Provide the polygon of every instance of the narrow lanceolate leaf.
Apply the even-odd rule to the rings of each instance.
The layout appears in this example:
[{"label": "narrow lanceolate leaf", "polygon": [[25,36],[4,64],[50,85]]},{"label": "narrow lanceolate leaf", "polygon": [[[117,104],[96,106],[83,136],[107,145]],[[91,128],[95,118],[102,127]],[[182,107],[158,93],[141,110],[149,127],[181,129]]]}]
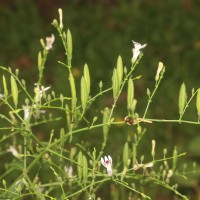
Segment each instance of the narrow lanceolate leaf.
[{"label": "narrow lanceolate leaf", "polygon": [[86,81],[84,77],[82,77],[81,80],[81,101],[83,110],[87,109],[86,108],[87,103],[88,99],[88,90]]},{"label": "narrow lanceolate leaf", "polygon": [[85,81],[87,85],[88,95],[90,94],[90,76],[89,69],[87,64],[85,64],[84,67],[84,75]]},{"label": "narrow lanceolate leaf", "polygon": [[181,85],[179,96],[179,114],[182,116],[186,103],[187,99],[186,87],[184,83]]},{"label": "narrow lanceolate leaf", "polygon": [[108,123],[109,115],[110,115],[110,111],[108,107],[105,107],[103,113],[103,124],[105,124],[103,127],[103,131],[104,141],[108,140],[107,139],[109,128],[109,126],[105,123]]},{"label": "narrow lanceolate leaf", "polygon": [[14,77],[12,75],[11,78],[11,91],[14,105],[17,107],[18,101],[18,89],[16,81]]},{"label": "narrow lanceolate leaf", "polygon": [[199,120],[200,118],[200,88],[199,88],[197,93],[196,104],[197,112]]},{"label": "narrow lanceolate leaf", "polygon": [[71,91],[72,99],[72,110],[75,110],[76,106],[76,100],[77,102],[76,94],[76,90],[74,78],[72,74],[73,73],[70,73],[69,78]]},{"label": "narrow lanceolate leaf", "polygon": [[115,68],[113,71],[112,84],[113,92],[113,96],[114,100],[116,100],[118,95],[119,89],[119,83],[118,78],[117,71]]},{"label": "narrow lanceolate leaf", "polygon": [[83,174],[83,156],[81,150],[78,155],[78,163],[77,168],[78,174],[78,178],[81,179]]},{"label": "narrow lanceolate leaf", "polygon": [[127,101],[127,108],[129,112],[131,110],[134,98],[134,85],[132,79],[130,78],[128,82],[128,86]]},{"label": "narrow lanceolate leaf", "polygon": [[4,74],[3,77],[3,82],[4,92],[4,96],[5,100],[7,100],[8,92],[6,80]]},{"label": "narrow lanceolate leaf", "polygon": [[83,154],[83,162],[82,160],[83,164],[83,181],[86,185],[88,174],[88,163],[86,158]]},{"label": "narrow lanceolate leaf", "polygon": [[128,144],[127,141],[124,146],[123,153],[123,165],[125,167],[123,168],[128,167],[129,151]]},{"label": "narrow lanceolate leaf", "polygon": [[117,60],[117,69],[116,67],[117,71],[119,86],[120,86],[122,82],[123,76],[123,65],[122,58],[120,55]]},{"label": "narrow lanceolate leaf", "polygon": [[70,31],[68,28],[67,33],[67,52],[68,60],[71,60],[72,58],[72,52],[73,48],[72,43],[72,36]]}]

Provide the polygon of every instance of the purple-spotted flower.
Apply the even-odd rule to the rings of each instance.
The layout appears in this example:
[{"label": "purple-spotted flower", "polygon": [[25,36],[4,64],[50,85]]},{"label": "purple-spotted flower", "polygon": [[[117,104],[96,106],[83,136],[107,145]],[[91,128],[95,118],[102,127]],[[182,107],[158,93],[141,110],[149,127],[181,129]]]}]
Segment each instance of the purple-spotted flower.
[{"label": "purple-spotted flower", "polygon": [[111,156],[108,155],[108,158],[106,155],[103,160],[103,157],[101,157],[101,162],[104,167],[106,167],[107,171],[109,177],[112,176],[113,172],[112,167],[112,160]]},{"label": "purple-spotted flower", "polygon": [[134,48],[132,49],[133,55],[132,59],[131,60],[132,64],[134,64],[140,54],[140,49],[141,49],[147,46],[147,44],[145,44],[141,45],[141,44],[132,40],[133,44],[134,44]]}]

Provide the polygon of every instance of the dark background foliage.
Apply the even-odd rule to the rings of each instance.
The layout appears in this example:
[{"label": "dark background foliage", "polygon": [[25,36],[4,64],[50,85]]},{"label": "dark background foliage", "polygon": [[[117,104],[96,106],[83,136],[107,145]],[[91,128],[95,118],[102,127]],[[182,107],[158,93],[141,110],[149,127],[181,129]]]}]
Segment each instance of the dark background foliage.
[{"label": "dark background foliage", "polygon": [[[78,80],[81,76],[84,64],[86,62],[89,66],[92,79],[92,94],[97,93],[99,80],[103,80],[105,86],[111,85],[111,79],[113,68],[116,64],[117,56],[121,55],[126,66],[130,66],[133,45],[132,40],[142,43],[148,43],[148,46],[143,50],[144,54],[137,73],[143,75],[141,79],[135,82],[136,92],[136,97],[138,101],[137,112],[142,115],[147,101],[146,88],[152,89],[154,85],[154,79],[158,62],[161,61],[166,65],[166,72],[165,77],[148,113],[147,117],[152,118],[158,118],[173,119],[178,118],[178,95],[180,86],[184,80],[189,95],[193,87],[196,88],[200,87],[200,29],[199,25],[200,17],[200,1],[196,0],[170,0],[166,1],[154,0],[125,0],[112,0],[94,1],[90,0],[60,1],[53,0],[49,1],[38,0],[32,1],[14,0],[0,1],[0,64],[4,66],[10,66],[12,69],[19,68],[22,78],[27,80],[27,84],[31,89],[37,80],[37,53],[41,49],[39,39],[49,36],[53,33],[56,35],[56,42],[53,51],[50,53],[45,70],[44,85],[51,85],[57,92],[68,93],[67,76],[62,75],[67,72],[56,61],[61,60],[65,62],[62,45],[57,36],[54,28],[50,24],[54,18],[58,18],[58,7],[63,9],[65,29],[69,28],[72,32],[74,49],[73,56],[73,73]],[[199,126],[194,126],[175,124],[160,124],[154,123],[148,129],[148,133],[143,141],[144,145],[141,149],[141,155],[147,153],[146,145],[152,139],[156,139],[158,148],[162,155],[162,149],[166,147],[169,149],[175,145],[180,152],[187,151],[188,153],[184,161],[189,167],[193,161],[199,162],[200,143]],[[121,144],[123,139],[125,141],[128,136],[119,128],[115,129],[113,128],[109,137],[115,137],[115,143],[109,146],[109,151],[118,148],[113,154],[117,154],[122,151]],[[183,188],[183,193],[188,194],[193,194],[197,197],[199,194],[199,178],[197,175],[194,182],[186,183],[181,180],[180,184]],[[126,99],[122,96],[117,108],[116,117],[123,119],[127,115],[126,110]],[[106,106],[110,106],[112,102],[111,94],[95,104],[92,111]],[[194,100],[186,114],[185,118],[192,120],[197,120],[195,105]],[[95,138],[85,138],[80,138],[85,141],[87,139],[91,146],[99,145]]]}]

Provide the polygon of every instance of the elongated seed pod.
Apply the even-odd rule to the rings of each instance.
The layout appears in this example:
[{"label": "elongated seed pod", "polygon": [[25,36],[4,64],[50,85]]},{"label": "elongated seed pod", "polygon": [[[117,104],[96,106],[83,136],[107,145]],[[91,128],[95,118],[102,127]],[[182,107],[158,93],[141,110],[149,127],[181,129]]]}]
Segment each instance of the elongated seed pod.
[{"label": "elongated seed pod", "polygon": [[196,101],[196,105],[198,117],[200,120],[200,89],[199,87],[197,94]]},{"label": "elongated seed pod", "polygon": [[127,167],[128,167],[128,163],[129,153],[129,149],[127,141],[124,146],[123,153],[123,164],[124,168]]},{"label": "elongated seed pod", "polygon": [[183,114],[184,109],[186,104],[187,98],[186,87],[184,83],[182,83],[179,94],[179,113],[181,117]]},{"label": "elongated seed pod", "polygon": [[123,76],[123,63],[122,58],[120,55],[117,60],[117,67],[116,67],[118,79],[119,85],[120,86],[122,82]]},{"label": "elongated seed pod", "polygon": [[5,100],[7,100],[8,92],[6,80],[5,76],[3,74],[3,84],[4,92],[4,96]]},{"label": "elongated seed pod", "polygon": [[88,163],[86,158],[83,154],[83,182],[86,184],[88,176]]},{"label": "elongated seed pod", "polygon": [[77,168],[79,181],[82,177],[83,173],[83,156],[81,150],[78,155],[78,163]]},{"label": "elongated seed pod", "polygon": [[11,91],[14,105],[17,107],[18,101],[18,89],[16,81],[14,77],[12,75],[11,78]]}]

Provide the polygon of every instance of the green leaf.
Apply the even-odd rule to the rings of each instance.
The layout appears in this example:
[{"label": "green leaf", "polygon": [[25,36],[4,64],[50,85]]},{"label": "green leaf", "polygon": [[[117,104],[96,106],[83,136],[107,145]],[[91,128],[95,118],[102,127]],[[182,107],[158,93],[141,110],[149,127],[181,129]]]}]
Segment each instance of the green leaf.
[{"label": "green leaf", "polygon": [[181,117],[183,114],[184,109],[186,104],[187,98],[186,87],[184,83],[181,85],[181,86],[179,94],[179,113]]},{"label": "green leaf", "polygon": [[18,89],[16,81],[14,77],[12,75],[11,78],[11,91],[14,105],[17,107],[18,101]]}]

